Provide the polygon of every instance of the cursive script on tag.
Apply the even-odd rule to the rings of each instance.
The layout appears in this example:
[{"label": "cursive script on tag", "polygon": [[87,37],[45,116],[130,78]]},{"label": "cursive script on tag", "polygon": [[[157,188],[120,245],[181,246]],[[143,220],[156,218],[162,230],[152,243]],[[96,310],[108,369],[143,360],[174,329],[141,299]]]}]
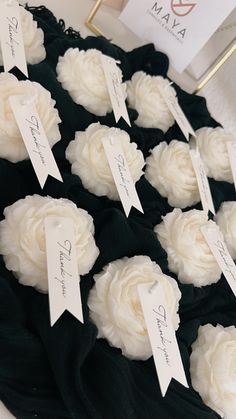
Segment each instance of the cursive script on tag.
[{"label": "cursive script on tag", "polygon": [[[187,118],[179,104],[178,99],[168,85],[165,87],[161,86],[163,85],[158,85],[158,88],[169,109],[187,140],[188,142],[189,140],[189,136],[190,134],[195,137],[196,136],[194,131]],[[171,82],[170,85],[172,84]]]},{"label": "cursive script on tag", "polygon": [[159,304],[158,309],[153,309],[153,311],[156,317],[155,318],[158,330],[160,337],[161,346],[157,346],[157,349],[161,351],[163,354],[165,361],[168,366],[170,366],[170,360],[168,352],[168,343],[169,345],[172,343],[169,339],[165,337],[165,329],[168,327],[166,319],[166,310],[164,306]]},{"label": "cursive script on tag", "polygon": [[30,118],[25,120],[28,125],[30,134],[34,144],[33,150],[32,151],[38,155],[42,164],[46,167],[46,163],[44,154],[42,149],[44,149],[47,147],[46,146],[40,143],[40,140],[41,134],[39,126],[39,122],[36,116],[34,115],[33,114]]},{"label": "cursive script on tag", "polygon": [[129,126],[131,126],[126,106],[124,94],[122,88],[122,81],[120,75],[120,71],[115,61],[102,53],[101,57],[101,61],[103,68],[107,86],[115,118],[117,123],[121,117],[126,121]]},{"label": "cursive script on tag", "polygon": [[217,240],[215,243],[215,248],[216,248],[221,259],[224,264],[225,268],[224,267],[224,272],[228,274],[235,283],[236,285],[236,274],[235,265],[228,251],[224,242],[220,240]]},{"label": "cursive script on tag", "polygon": [[206,226],[202,226],[201,230],[213,254],[225,277],[235,296],[236,296],[236,266],[228,250],[226,245],[222,234],[217,224],[213,220],[209,220]]},{"label": "cursive script on tag", "polygon": [[16,55],[15,50],[15,46],[18,46],[19,44],[18,40],[17,42],[18,28],[18,20],[15,16],[11,17],[12,18],[7,17],[8,25],[8,31],[9,39],[6,43],[10,49],[10,53],[14,59]]},{"label": "cursive script on tag", "polygon": [[162,284],[160,283],[146,283],[138,285],[138,292],[149,337],[151,346],[162,395],[164,397],[172,378],[174,378],[188,388],[188,386],[183,367],[182,361],[177,342],[174,329],[172,324],[171,317],[166,300]]},{"label": "cursive script on tag", "polygon": [[63,297],[66,298],[66,278],[70,278],[73,276],[70,272],[71,255],[72,245],[70,241],[71,240],[65,240],[63,243],[59,242],[57,242],[58,251],[58,255],[60,271],[60,277],[56,276],[55,277],[56,280],[61,284]]},{"label": "cursive script on tag", "polygon": [[105,137],[102,141],[107,159],[111,170],[114,181],[122,203],[127,218],[133,205],[133,207],[143,213],[143,211],[135,186],[134,182],[131,176],[129,168],[120,142],[117,137],[111,138],[113,137]]},{"label": "cursive script on tag", "polygon": [[45,232],[46,244],[47,264],[49,291],[50,314],[51,322],[51,326],[55,323],[64,311],[67,310],[83,323],[83,317],[77,261],[76,252],[76,248],[74,230],[74,223],[70,218],[54,216],[47,216],[45,219]]},{"label": "cursive script on tag", "polygon": [[9,101],[11,106],[25,145],[41,187],[43,188],[49,174],[50,175],[61,182],[62,180],[60,173],[53,155],[41,121],[34,103],[32,103],[32,98],[20,95],[18,96],[10,96]]},{"label": "cursive script on tag", "polygon": [[121,82],[120,78],[117,73],[117,72],[112,71],[114,72],[111,75],[112,84],[113,88],[111,91],[111,93],[118,109],[120,110],[120,114],[122,112],[121,105],[122,100],[124,100],[124,98],[122,90],[120,88]]},{"label": "cursive script on tag", "polygon": [[215,210],[208,179],[205,170],[204,164],[199,153],[198,149],[191,149],[190,151],[190,155],[193,166],[197,181],[202,204],[203,210],[207,212],[210,211],[215,215]]},{"label": "cursive script on tag", "polygon": [[120,175],[120,186],[124,189],[127,196],[128,197],[130,197],[128,185],[130,184],[130,180],[129,179],[125,177],[126,172],[125,161],[124,156],[121,154],[119,154],[115,159],[117,163],[118,171]]},{"label": "cursive script on tag", "polygon": [[20,15],[20,7],[18,1],[12,1],[11,3],[6,1],[0,1],[0,33],[1,47],[4,67],[5,73],[16,67],[28,78],[28,73],[24,45],[24,41],[22,31]]}]

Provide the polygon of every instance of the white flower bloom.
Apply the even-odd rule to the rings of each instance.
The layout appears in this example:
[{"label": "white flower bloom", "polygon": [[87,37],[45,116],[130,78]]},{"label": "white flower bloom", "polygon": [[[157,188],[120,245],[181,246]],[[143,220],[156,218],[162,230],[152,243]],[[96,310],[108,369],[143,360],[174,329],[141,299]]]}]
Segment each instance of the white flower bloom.
[{"label": "white flower bloom", "polygon": [[199,287],[217,282],[221,276],[221,271],[201,231],[201,227],[205,226],[208,221],[208,215],[203,211],[193,209],[184,213],[179,209],[175,209],[162,218],[163,222],[155,227],[154,231],[156,232],[159,241],[167,253],[168,262],[168,266],[171,271],[177,274],[180,282],[193,284],[197,287]]},{"label": "white flower bloom", "polygon": [[190,357],[190,371],[193,388],[198,391],[205,404],[217,412],[223,419],[235,419],[236,409],[236,329],[234,326],[224,327],[220,325],[215,326],[209,324],[199,327],[197,340],[192,344],[192,353]]},{"label": "white flower bloom", "polygon": [[230,133],[227,133],[224,129],[220,127],[214,128],[207,127],[203,127],[196,131],[196,139],[199,150],[203,161],[207,170],[208,176],[213,178],[218,181],[225,181],[233,184],[233,176],[228,155],[226,143],[231,141],[236,142],[236,136]]},{"label": "white flower bloom", "polygon": [[[60,57],[56,69],[59,81],[62,85],[64,89],[68,91],[74,102],[81,105],[90,112],[98,116],[103,116],[112,111],[112,107],[102,64],[101,59],[102,53],[98,50],[94,49],[90,49],[86,51],[75,48],[71,48],[66,51],[63,57]],[[126,99],[126,85],[124,82],[122,86],[124,97]],[[118,68],[120,79],[122,82],[122,71]],[[115,62],[114,58],[108,57],[113,61]]]},{"label": "white flower bloom", "polygon": [[184,208],[195,204],[200,201],[200,196],[196,177],[191,160],[189,149],[189,145],[180,141],[172,140],[169,145],[165,142],[162,142],[151,151],[151,155],[146,160],[146,165],[145,176],[152,186],[158,190],[161,195],[167,198],[170,205],[174,207]]},{"label": "white flower bloom", "polygon": [[125,257],[114,261],[105,266],[102,272],[94,276],[95,284],[90,292],[88,303],[91,318],[98,328],[98,338],[105,338],[109,341],[110,345],[121,349],[123,354],[131,359],[136,359],[145,360],[152,356],[152,351],[138,293],[137,286],[140,284],[150,282],[157,282],[162,284],[164,292],[175,330],[178,330],[179,320],[178,310],[181,293],[175,280],[172,278],[163,274],[159,266],[147,256],[135,256],[130,258]]},{"label": "white flower bloom", "polygon": [[235,201],[229,202],[223,202],[219,210],[214,218],[214,219],[219,227],[224,237],[225,242],[231,256],[235,261],[236,259],[236,203]]},{"label": "white flower bloom", "polygon": [[[33,15],[23,7],[20,7],[20,14],[22,30],[26,59],[28,64],[35,64],[39,63],[44,60],[46,56],[46,52],[44,46],[44,34],[41,28],[37,28],[37,22],[33,19]],[[0,47],[0,64],[2,67],[3,63],[2,53]]]},{"label": "white flower bloom", "polygon": [[[165,132],[174,124],[175,120],[159,90],[159,86],[166,88],[170,82],[166,79],[160,76],[154,76],[148,75],[142,71],[138,71],[132,76],[131,81],[127,82],[127,86],[128,102],[131,108],[136,109],[139,115],[136,121],[135,121],[138,126],[146,128],[158,128]],[[176,94],[173,88],[169,86],[168,88]]]},{"label": "white flower bloom", "polygon": [[12,162],[15,162],[30,158],[29,157],[25,146],[9,101],[9,97],[13,95],[25,95],[33,97],[35,96],[35,105],[43,126],[48,140],[51,147],[60,140],[61,137],[58,125],[61,121],[57,110],[54,106],[55,102],[51,97],[50,91],[48,91],[37,82],[32,82],[28,80],[24,81],[19,81],[14,75],[7,73],[0,73],[0,96],[1,100],[0,113],[0,157],[8,160]]},{"label": "white flower bloom", "polygon": [[66,150],[66,157],[72,165],[72,173],[76,174],[80,177],[83,184],[89,191],[99,196],[107,196],[113,200],[119,200],[119,196],[105,152],[102,142],[103,139],[112,135],[113,141],[119,140],[128,164],[130,172],[134,182],[139,180],[143,173],[142,169],[145,163],[142,153],[137,147],[136,143],[131,143],[129,135],[124,131],[118,128],[110,128],[99,123],[93,123],[83,132],[76,132],[75,140],[70,142]]},{"label": "white flower bloom", "polygon": [[0,252],[3,256],[7,269],[12,271],[22,284],[33,286],[39,291],[44,292],[48,291],[46,252],[44,225],[44,219],[49,215],[68,217],[74,221],[75,230],[76,250],[79,274],[87,274],[92,267],[99,253],[94,240],[94,227],[92,217],[84,210],[76,207],[74,203],[66,199],[54,199],[50,197],[44,197],[37,195],[33,195],[17,201],[12,205],[5,208],[4,213],[5,219],[0,222]]}]

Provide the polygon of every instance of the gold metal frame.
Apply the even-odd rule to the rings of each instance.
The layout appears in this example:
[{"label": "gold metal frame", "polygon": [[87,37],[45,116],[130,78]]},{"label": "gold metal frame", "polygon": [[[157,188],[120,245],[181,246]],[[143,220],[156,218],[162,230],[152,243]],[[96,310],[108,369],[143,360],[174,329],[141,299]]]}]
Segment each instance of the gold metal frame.
[{"label": "gold metal frame", "polygon": [[231,44],[226,50],[218,61],[211,66],[210,69],[206,75],[199,84],[197,88],[194,93],[198,93],[213,77],[217,72],[236,51],[236,40],[234,40]]},{"label": "gold metal frame", "polygon": [[[235,40],[226,51],[222,56],[218,62],[213,64],[206,75],[201,81],[194,92],[195,94],[199,92],[214,76],[216,73],[224,64],[236,51],[236,40]],[[97,0],[95,4],[92,8],[85,22],[86,26],[96,35],[98,36],[102,36],[106,37],[102,31],[95,25],[93,24],[93,20],[99,9],[102,6],[103,0]]]},{"label": "gold metal frame", "polygon": [[102,36],[106,37],[102,31],[95,25],[93,24],[93,20],[98,10],[101,6],[103,2],[103,0],[97,0],[95,4],[92,8],[85,22],[86,26],[94,33],[98,36]]}]

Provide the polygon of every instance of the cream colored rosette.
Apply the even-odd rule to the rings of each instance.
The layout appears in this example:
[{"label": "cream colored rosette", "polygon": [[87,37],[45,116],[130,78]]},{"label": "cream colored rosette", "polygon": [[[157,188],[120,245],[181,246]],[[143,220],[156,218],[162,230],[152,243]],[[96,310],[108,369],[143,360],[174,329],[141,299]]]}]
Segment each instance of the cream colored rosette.
[{"label": "cream colored rosette", "polygon": [[227,142],[236,142],[236,137],[234,134],[228,133],[221,127],[213,128],[207,127],[203,127],[196,131],[196,140],[201,156],[206,168],[208,176],[213,178],[218,181],[225,181],[233,184],[233,176],[231,168],[230,163],[229,157],[227,149]]},{"label": "cream colored rosette", "polygon": [[14,75],[7,73],[0,73],[0,96],[1,100],[0,113],[0,157],[8,160],[12,162],[17,162],[29,158],[27,151],[25,146],[9,101],[10,96],[15,95],[25,95],[35,99],[34,103],[45,131],[50,147],[59,141],[61,137],[58,124],[61,122],[57,109],[55,107],[55,102],[52,98],[50,92],[36,82],[32,82],[28,80],[24,81],[19,81]]},{"label": "cream colored rosette", "polygon": [[139,116],[135,122],[138,126],[146,128],[158,128],[165,132],[173,125],[175,121],[160,91],[160,88],[166,88],[176,95],[175,91],[171,86],[167,86],[171,83],[166,79],[160,76],[152,76],[147,74],[142,71],[138,71],[132,76],[131,80],[127,82],[127,86],[128,102],[130,107],[137,110]]},{"label": "cream colored rosette", "polygon": [[98,256],[99,252],[94,239],[94,226],[92,217],[84,210],[76,207],[74,203],[66,199],[56,199],[49,197],[44,197],[37,195],[33,195],[17,201],[12,205],[5,208],[4,213],[5,219],[0,222],[0,252],[3,256],[7,269],[13,272],[21,284],[32,286],[42,292],[48,292],[46,252],[44,224],[44,220],[48,215],[67,217],[73,220],[75,229],[76,254],[79,274],[83,275],[89,272]]},{"label": "cream colored rosette", "polygon": [[137,285],[145,283],[161,283],[172,320],[174,329],[178,330],[179,320],[178,310],[181,293],[174,279],[162,273],[160,267],[147,256],[135,256],[130,258],[126,257],[114,261],[105,266],[102,272],[94,276],[95,284],[91,290],[89,295],[88,304],[90,311],[90,316],[92,320],[98,328],[98,338],[105,338],[109,341],[110,345],[121,349],[123,354],[131,359],[145,360],[152,356],[152,351],[138,293]]},{"label": "cream colored rosette", "polygon": [[223,202],[215,217],[214,218],[222,233],[227,247],[230,254],[233,259],[236,260],[236,202],[234,201],[229,201],[227,202]]},{"label": "cream colored rosette", "polygon": [[215,283],[221,278],[221,270],[208,245],[201,231],[201,227],[205,226],[208,222],[208,215],[203,211],[193,209],[184,213],[179,209],[175,209],[162,218],[163,220],[161,224],[157,225],[154,229],[161,244],[167,253],[168,262],[168,266],[171,271],[177,274],[180,282],[192,284],[199,287]]},{"label": "cream colored rosette", "polygon": [[185,208],[193,205],[200,201],[200,196],[196,177],[191,160],[189,145],[180,141],[172,140],[169,144],[162,142],[151,151],[151,155],[146,160],[146,164],[145,177],[151,184],[162,196],[167,198],[170,205],[174,207]]},{"label": "cream colored rosette", "polygon": [[[58,81],[62,84],[64,89],[68,91],[74,102],[81,105],[90,112],[98,116],[103,116],[112,111],[112,107],[101,59],[102,53],[96,49],[80,50],[77,48],[69,48],[64,55],[65,56],[60,57],[56,68]],[[122,83],[122,88],[125,100],[126,98],[126,84]],[[122,72],[118,67],[118,73],[122,82]],[[109,57],[111,61],[116,62],[113,58]]]},{"label": "cream colored rosette", "polygon": [[85,188],[86,188],[92,193],[98,196],[106,196],[113,200],[119,200],[119,196],[105,152],[102,142],[103,138],[113,138],[114,141],[119,140],[121,144],[125,158],[126,158],[133,181],[136,182],[139,180],[143,173],[142,169],[145,163],[142,152],[137,149],[136,143],[131,143],[129,135],[124,131],[118,128],[110,128],[99,123],[93,123],[85,131],[76,132],[75,140],[70,142],[66,150],[66,157],[72,165],[72,173],[79,176]]},{"label": "cream colored rosette", "polygon": [[192,346],[192,353],[190,357],[190,371],[193,388],[198,391],[205,404],[217,412],[223,419],[235,419],[236,409],[236,329],[234,326],[224,327],[220,325],[214,326],[209,324],[200,327],[198,331],[198,337]]},{"label": "cream colored rosette", "polygon": [[[37,64],[44,60],[46,56],[46,51],[44,47],[44,34],[41,28],[37,28],[37,22],[33,19],[33,15],[23,7],[20,7],[20,15],[22,31],[26,60],[27,64]],[[2,67],[3,63],[2,53],[0,47],[0,64]]]}]

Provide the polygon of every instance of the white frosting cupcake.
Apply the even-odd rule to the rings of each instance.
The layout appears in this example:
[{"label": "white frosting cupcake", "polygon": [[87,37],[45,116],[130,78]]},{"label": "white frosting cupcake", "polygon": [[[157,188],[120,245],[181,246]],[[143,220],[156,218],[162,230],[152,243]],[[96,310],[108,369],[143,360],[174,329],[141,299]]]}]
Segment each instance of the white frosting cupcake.
[{"label": "white frosting cupcake", "polygon": [[134,182],[139,180],[143,173],[142,169],[145,163],[142,153],[137,147],[136,143],[131,143],[129,135],[124,131],[118,128],[110,128],[99,123],[93,123],[83,132],[76,132],[75,140],[70,142],[66,150],[66,157],[72,165],[72,173],[77,174],[80,178],[85,188],[96,195],[101,196],[107,195],[106,196],[113,200],[119,200],[119,196],[102,142],[103,138],[112,136],[114,140],[119,139],[130,170],[131,175]]},{"label": "white frosting cupcake", "polygon": [[151,151],[151,155],[146,160],[146,164],[145,177],[151,184],[162,196],[167,198],[170,205],[174,207],[184,208],[195,204],[200,201],[200,196],[196,176],[193,167],[190,155],[189,145],[185,143],[176,140],[172,140],[169,145],[165,142],[162,142]]},{"label": "white frosting cupcake", "polygon": [[166,79],[160,76],[151,76],[141,71],[135,73],[127,84],[128,103],[131,108],[136,109],[139,115],[136,121],[135,121],[138,126],[146,128],[158,128],[165,132],[173,125],[175,121],[163,97],[160,92],[160,87],[169,89],[176,95],[175,91],[171,86],[167,86],[171,83]]}]

